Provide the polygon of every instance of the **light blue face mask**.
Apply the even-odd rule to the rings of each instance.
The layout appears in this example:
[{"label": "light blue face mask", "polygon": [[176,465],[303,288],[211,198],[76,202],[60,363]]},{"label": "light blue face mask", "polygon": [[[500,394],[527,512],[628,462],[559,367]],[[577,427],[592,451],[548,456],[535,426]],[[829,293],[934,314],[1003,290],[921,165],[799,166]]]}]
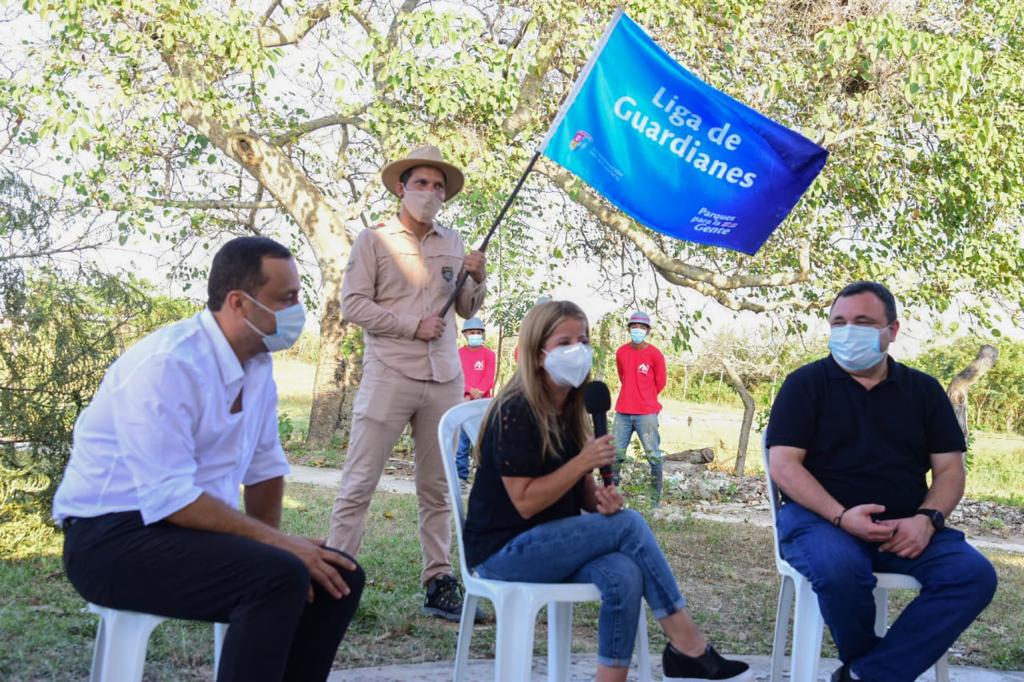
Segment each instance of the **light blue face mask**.
[{"label": "light blue face mask", "polygon": [[468,346],[475,348],[483,345],[485,340],[483,334],[468,334],[467,337],[467,342]]},{"label": "light blue face mask", "polygon": [[647,329],[637,328],[631,328],[629,331],[631,339],[633,343],[638,344],[643,343],[648,333]]},{"label": "light blue face mask", "polygon": [[274,333],[268,334],[262,331],[246,318],[245,321],[248,326],[261,336],[264,344],[268,351],[273,352],[284,350],[293,346],[301,334],[304,327],[305,311],[302,304],[298,303],[278,311],[272,310],[247,293],[243,292],[249,300],[275,317],[276,329]]},{"label": "light blue face mask", "polygon": [[877,365],[884,360],[887,352],[880,349],[880,338],[882,330],[873,327],[848,324],[843,326],[832,328],[829,343],[829,347],[833,358],[844,370],[852,372],[867,370]]}]

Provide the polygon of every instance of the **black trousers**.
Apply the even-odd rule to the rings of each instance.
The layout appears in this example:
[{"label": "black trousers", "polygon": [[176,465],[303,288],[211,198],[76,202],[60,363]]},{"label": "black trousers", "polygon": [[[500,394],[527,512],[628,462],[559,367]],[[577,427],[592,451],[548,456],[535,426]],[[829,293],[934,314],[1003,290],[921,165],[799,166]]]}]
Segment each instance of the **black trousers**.
[{"label": "black trousers", "polygon": [[164,521],[145,527],[138,512],[125,512],[75,520],[65,524],[64,566],[70,582],[86,600],[102,606],[180,619],[230,623],[217,672],[217,682],[322,682],[328,676],[336,651],[356,611],[366,579],[361,567],[352,572],[338,569],[352,593],[336,600],[314,583],[314,602],[306,602],[311,577],[301,560],[289,552],[241,536],[188,529]]}]

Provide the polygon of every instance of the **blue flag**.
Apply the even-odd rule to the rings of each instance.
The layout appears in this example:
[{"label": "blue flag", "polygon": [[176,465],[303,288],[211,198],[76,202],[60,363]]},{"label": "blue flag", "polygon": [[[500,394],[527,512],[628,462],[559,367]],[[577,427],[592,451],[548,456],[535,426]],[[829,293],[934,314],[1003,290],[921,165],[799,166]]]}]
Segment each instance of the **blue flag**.
[{"label": "blue flag", "polygon": [[578,176],[635,220],[655,230],[675,238],[755,253],[787,215],[824,166],[828,151],[708,85],[677,63],[627,16],[618,11],[540,147],[544,155]]}]

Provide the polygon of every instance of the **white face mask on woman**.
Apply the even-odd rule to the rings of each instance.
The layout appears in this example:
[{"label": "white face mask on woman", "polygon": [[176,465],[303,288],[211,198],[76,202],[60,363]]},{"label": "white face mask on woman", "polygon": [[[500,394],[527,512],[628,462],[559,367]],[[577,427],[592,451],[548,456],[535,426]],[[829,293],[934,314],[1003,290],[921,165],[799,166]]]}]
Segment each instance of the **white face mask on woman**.
[{"label": "white face mask on woman", "polygon": [[442,205],[443,201],[434,191],[428,190],[423,191],[406,189],[401,200],[402,204],[413,218],[419,222],[428,225],[433,224],[434,219]]},{"label": "white face mask on woman", "polygon": [[543,365],[544,369],[556,384],[562,386],[576,388],[582,384],[592,368],[593,354],[591,346],[583,343],[578,343],[573,345],[559,346],[550,351],[543,351],[546,355]]}]

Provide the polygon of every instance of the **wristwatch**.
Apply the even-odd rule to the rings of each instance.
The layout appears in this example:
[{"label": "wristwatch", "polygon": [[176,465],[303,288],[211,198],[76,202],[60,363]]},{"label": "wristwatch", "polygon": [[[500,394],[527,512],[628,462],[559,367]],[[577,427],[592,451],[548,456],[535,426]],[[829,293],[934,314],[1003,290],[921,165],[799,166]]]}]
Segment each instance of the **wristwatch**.
[{"label": "wristwatch", "polygon": [[933,528],[937,531],[943,529],[945,525],[945,519],[943,513],[938,510],[925,508],[921,508],[916,511],[915,515],[924,515],[930,518]]}]

